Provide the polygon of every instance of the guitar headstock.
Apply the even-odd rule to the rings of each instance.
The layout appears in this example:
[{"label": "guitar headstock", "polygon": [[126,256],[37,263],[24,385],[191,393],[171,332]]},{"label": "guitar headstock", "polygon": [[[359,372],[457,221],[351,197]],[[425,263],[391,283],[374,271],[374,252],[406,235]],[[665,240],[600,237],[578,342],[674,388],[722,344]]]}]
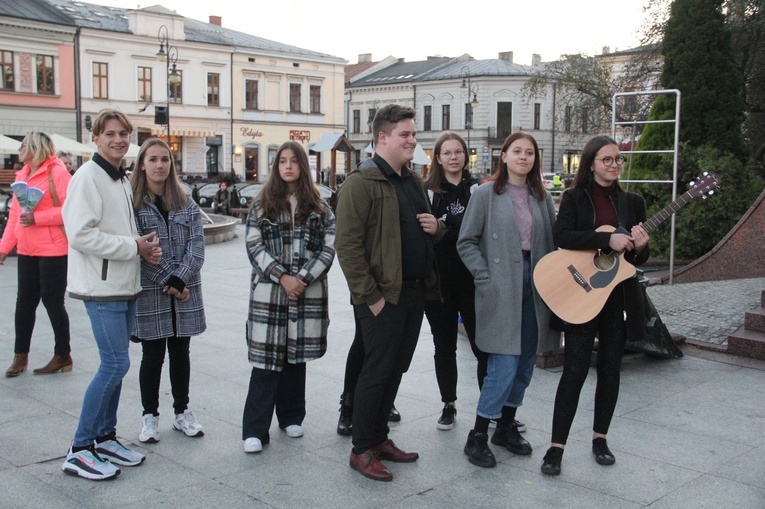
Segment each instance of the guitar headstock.
[{"label": "guitar headstock", "polygon": [[687,193],[693,198],[701,197],[705,198],[709,195],[713,195],[715,191],[721,184],[721,179],[717,174],[710,172],[704,172],[703,175],[690,183],[690,187]]}]

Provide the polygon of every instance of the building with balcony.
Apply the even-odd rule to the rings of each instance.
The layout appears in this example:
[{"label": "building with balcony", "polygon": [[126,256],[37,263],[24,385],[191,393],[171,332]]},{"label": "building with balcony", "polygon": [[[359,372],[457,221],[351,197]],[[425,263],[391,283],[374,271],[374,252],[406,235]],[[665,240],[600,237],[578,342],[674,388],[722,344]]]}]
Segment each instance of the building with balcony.
[{"label": "building with balcony", "polygon": [[[75,64],[76,60],[75,41],[76,27],[70,20],[48,4],[39,0],[31,0],[23,2],[0,2],[0,133],[20,140],[32,129],[58,133],[70,137],[76,137],[76,112],[77,104]],[[16,155],[2,154],[2,168],[10,169],[17,160]]]}]

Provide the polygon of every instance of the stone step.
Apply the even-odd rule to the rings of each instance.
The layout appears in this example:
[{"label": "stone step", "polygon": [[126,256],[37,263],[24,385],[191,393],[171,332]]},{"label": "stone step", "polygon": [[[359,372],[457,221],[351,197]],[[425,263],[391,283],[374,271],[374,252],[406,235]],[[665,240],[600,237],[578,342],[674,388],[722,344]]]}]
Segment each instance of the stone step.
[{"label": "stone step", "polygon": [[747,330],[744,326],[740,326],[735,332],[728,336],[727,342],[728,344],[727,353],[739,356],[747,357],[760,360],[765,360],[765,332]]},{"label": "stone step", "polygon": [[764,289],[761,293],[761,307],[765,308],[765,291]]},{"label": "stone step", "polygon": [[760,307],[746,312],[744,325],[747,330],[752,331],[765,332],[765,308]]}]

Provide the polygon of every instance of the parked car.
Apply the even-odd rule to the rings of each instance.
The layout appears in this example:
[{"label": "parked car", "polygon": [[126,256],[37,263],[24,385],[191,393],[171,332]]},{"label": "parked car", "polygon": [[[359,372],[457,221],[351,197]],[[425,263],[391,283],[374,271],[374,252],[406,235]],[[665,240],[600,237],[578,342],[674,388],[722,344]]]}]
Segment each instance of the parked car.
[{"label": "parked car", "polygon": [[476,173],[471,173],[471,177],[477,180],[479,184],[483,184],[489,177],[488,173],[478,172]]},{"label": "parked car", "polygon": [[553,180],[556,174],[552,173],[543,173],[542,176],[542,182],[546,190],[551,191],[553,190],[555,186]]},{"label": "parked car", "polygon": [[209,183],[202,185],[198,190],[199,202],[200,207],[211,207],[215,193],[219,190],[219,183],[215,182],[213,183]]},{"label": "parked car", "polygon": [[567,189],[571,187],[576,176],[576,174],[574,173],[570,173],[568,174],[564,174],[561,178],[563,185],[564,188]]}]

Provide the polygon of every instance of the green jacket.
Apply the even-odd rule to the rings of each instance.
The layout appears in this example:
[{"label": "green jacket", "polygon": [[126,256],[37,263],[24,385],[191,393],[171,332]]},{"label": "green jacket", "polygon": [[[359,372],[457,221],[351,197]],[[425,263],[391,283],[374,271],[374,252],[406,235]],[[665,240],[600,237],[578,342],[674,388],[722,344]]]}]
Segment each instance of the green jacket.
[{"label": "green jacket", "polygon": [[[350,290],[352,303],[372,305],[383,298],[388,302],[397,304],[401,293],[402,283],[401,250],[401,238],[398,201],[395,189],[370,157],[349,174],[338,192],[338,203],[336,211],[336,225],[335,248],[338,260],[346,278]],[[435,268],[425,282],[425,298],[429,300],[441,300],[438,273]],[[433,237],[434,242],[440,241],[445,232],[445,225],[439,220],[439,229]],[[430,212],[430,209],[421,178],[412,172],[415,178]]]}]

